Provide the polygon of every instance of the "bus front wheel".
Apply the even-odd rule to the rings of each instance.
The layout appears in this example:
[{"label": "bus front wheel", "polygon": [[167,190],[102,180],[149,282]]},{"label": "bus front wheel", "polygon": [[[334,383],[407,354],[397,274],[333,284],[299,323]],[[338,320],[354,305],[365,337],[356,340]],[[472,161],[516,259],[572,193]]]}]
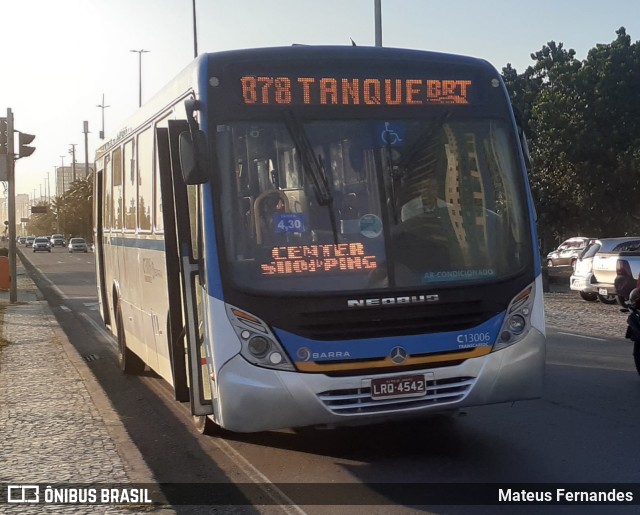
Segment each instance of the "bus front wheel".
[{"label": "bus front wheel", "polygon": [[196,429],[200,434],[210,436],[214,436],[219,434],[220,429],[218,425],[208,416],[191,415]]},{"label": "bus front wheel", "polygon": [[123,324],[122,316],[120,308],[117,309],[117,325],[118,347],[118,359],[120,368],[123,373],[129,375],[138,375],[144,372],[145,364],[143,360],[134,353],[127,347]]}]

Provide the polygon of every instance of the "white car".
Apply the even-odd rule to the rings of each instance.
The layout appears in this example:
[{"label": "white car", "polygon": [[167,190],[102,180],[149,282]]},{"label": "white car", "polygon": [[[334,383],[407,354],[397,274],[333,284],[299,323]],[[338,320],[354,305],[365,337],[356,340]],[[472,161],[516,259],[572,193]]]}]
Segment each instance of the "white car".
[{"label": "white car", "polygon": [[578,258],[575,264],[574,271],[570,278],[570,289],[574,291],[578,291],[582,299],[592,302],[598,300],[606,304],[611,304],[615,303],[615,295],[599,295],[598,288],[593,271],[593,261],[594,257],[601,248],[603,244],[601,240],[593,240],[591,244],[587,247]]},{"label": "white car", "polygon": [[84,238],[72,238],[69,240],[68,249],[69,253],[76,252],[82,252],[87,253],[88,249],[87,244]]},{"label": "white car", "polygon": [[583,299],[589,301],[599,300],[606,304],[613,304],[617,301],[621,303],[635,285],[640,271],[640,254],[638,250],[640,243],[640,237],[630,237],[626,238],[610,238],[594,240],[577,260],[574,271],[570,278],[570,290],[578,291]]},{"label": "white car", "polygon": [[636,287],[640,272],[640,236],[630,236],[628,237],[601,239],[601,248],[595,255],[593,259],[593,266],[594,282],[597,287],[600,300],[602,300],[601,296],[613,296],[623,307],[632,289]]},{"label": "white car", "polygon": [[50,239],[50,242],[52,247],[57,246],[65,247],[65,243],[64,238],[62,234],[53,234]]},{"label": "white car", "polygon": [[36,237],[32,244],[33,251],[34,253],[38,251],[44,251],[51,252],[51,246],[48,237]]}]

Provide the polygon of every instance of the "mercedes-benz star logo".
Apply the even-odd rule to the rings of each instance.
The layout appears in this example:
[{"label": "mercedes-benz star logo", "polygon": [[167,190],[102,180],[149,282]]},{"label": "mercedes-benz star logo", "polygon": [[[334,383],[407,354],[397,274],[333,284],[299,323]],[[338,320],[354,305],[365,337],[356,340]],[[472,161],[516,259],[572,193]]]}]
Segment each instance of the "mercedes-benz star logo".
[{"label": "mercedes-benz star logo", "polygon": [[393,363],[398,364],[405,362],[408,356],[407,351],[402,347],[398,346],[391,349],[390,356]]}]

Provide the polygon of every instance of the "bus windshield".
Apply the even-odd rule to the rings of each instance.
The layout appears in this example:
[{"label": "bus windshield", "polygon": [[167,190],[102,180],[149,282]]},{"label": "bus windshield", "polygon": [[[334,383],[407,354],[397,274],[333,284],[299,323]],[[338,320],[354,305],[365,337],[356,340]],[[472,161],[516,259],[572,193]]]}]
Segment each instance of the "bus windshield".
[{"label": "bus windshield", "polygon": [[499,119],[468,118],[443,109],[428,119],[331,120],[307,120],[294,126],[286,120],[219,124],[216,136],[222,190],[218,196],[221,204],[225,262],[234,285],[243,290],[278,292],[338,292],[467,284],[500,280],[531,266],[531,237],[528,225],[526,195],[510,123]]}]

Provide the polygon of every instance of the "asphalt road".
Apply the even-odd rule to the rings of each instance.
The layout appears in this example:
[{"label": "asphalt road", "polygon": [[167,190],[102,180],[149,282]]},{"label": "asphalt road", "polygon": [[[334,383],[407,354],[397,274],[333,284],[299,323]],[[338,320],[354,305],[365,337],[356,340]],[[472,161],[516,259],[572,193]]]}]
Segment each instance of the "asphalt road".
[{"label": "asphalt road", "polygon": [[[175,402],[163,382],[150,373],[142,377],[121,377],[115,362],[115,342],[99,329],[92,254],[68,254],[66,250],[56,249],[51,253],[25,254],[37,269],[36,280],[66,333],[82,355],[92,357],[87,362],[106,392],[158,482],[312,483],[365,485],[355,491],[376,505],[331,508],[333,513],[414,513],[417,507],[405,506],[386,492],[377,491],[377,483],[640,483],[640,380],[630,357],[630,343],[622,338],[570,334],[562,328],[549,328],[545,392],[539,400],[469,409],[452,417],[438,417],[407,423],[393,423],[364,428],[345,428],[330,430],[278,431],[245,435],[225,433],[222,439],[198,435],[191,425],[187,406]],[[518,513],[632,513],[633,507],[599,506],[571,506],[567,507],[521,506]],[[443,506],[419,509],[435,513],[514,513],[514,507]],[[326,506],[287,506],[260,509],[316,513],[326,513]],[[271,501],[249,499],[255,504],[287,503],[280,490],[265,494]],[[327,499],[338,492],[329,485],[323,493]]]}]

